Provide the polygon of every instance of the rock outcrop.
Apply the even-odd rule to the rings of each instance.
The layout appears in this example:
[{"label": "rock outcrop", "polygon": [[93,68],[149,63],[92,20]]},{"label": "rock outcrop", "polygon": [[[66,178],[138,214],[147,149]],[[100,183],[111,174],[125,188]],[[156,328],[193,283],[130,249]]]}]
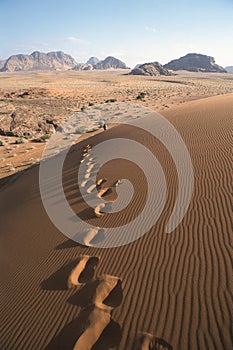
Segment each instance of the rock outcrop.
[{"label": "rock outcrop", "polygon": [[5,60],[0,60],[0,69],[4,66],[5,62]]},{"label": "rock outcrop", "polygon": [[194,72],[217,72],[224,73],[227,71],[222,67],[220,66],[215,63],[215,59],[213,57],[200,54],[192,53],[185,56],[175,60],[173,60],[167,64],[164,65],[164,68],[175,71],[178,70],[184,70]]},{"label": "rock outcrop", "polygon": [[90,57],[86,63],[87,64],[91,64],[89,65],[95,66],[99,61],[100,60],[96,57]]},{"label": "rock outcrop", "polygon": [[163,75],[168,76],[173,74],[171,73],[166,69],[158,62],[150,62],[152,63],[147,63],[140,65],[132,70],[129,74],[134,75],[155,76]]},{"label": "rock outcrop", "polygon": [[230,73],[233,73],[233,66],[229,66],[225,67],[225,70]]},{"label": "rock outcrop", "polygon": [[95,66],[94,64],[94,69],[102,70],[111,69],[127,69],[127,67],[125,63],[118,59],[114,57],[110,56],[107,57],[107,58],[101,61],[99,61]]},{"label": "rock outcrop", "polygon": [[84,71],[88,70],[92,70],[94,69],[92,64],[78,63],[74,68],[73,66],[72,70],[79,70],[77,71],[82,70],[86,70]]},{"label": "rock outcrop", "polygon": [[75,60],[69,55],[61,51],[55,52],[44,53],[36,51],[29,55],[20,54],[11,56],[6,60],[3,66],[0,71],[5,72],[27,71],[42,70],[65,70],[73,68],[77,64]]}]

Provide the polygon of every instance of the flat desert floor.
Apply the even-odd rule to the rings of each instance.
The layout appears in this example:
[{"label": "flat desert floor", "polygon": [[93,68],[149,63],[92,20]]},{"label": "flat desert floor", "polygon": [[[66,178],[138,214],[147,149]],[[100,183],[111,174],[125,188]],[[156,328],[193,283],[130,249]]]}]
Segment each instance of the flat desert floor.
[{"label": "flat desert floor", "polygon": [[[1,296],[0,301],[0,350],[72,350],[107,349],[130,350],[142,349],[207,350],[229,350],[233,348],[232,335],[232,254],[231,177],[231,133],[233,109],[232,78],[228,75],[186,75],[182,72],[178,76],[162,78],[131,77],[113,73],[104,73],[101,79],[99,73],[91,73],[85,77],[81,72],[76,82],[68,76],[61,87],[49,74],[46,82],[46,73],[35,73],[34,76],[4,74],[0,82],[0,87],[5,94],[7,85],[11,91],[20,89],[45,88],[56,94],[60,91],[62,97],[66,92],[68,101],[77,93],[80,105],[88,102],[101,103],[112,97],[120,101],[133,102],[158,110],[174,125],[186,144],[192,160],[194,172],[194,190],[188,211],[179,226],[170,234],[165,233],[165,226],[174,206],[178,184],[176,168],[167,150],[153,137],[140,130],[124,125],[113,127],[104,132],[98,132],[74,145],[65,162],[63,172],[63,185],[66,198],[75,213],[91,224],[100,227],[119,226],[131,221],[142,209],[147,199],[147,188],[143,172],[132,163],[122,159],[112,160],[101,168],[98,177],[107,179],[102,188],[110,189],[105,196],[108,201],[116,198],[116,180],[123,178],[129,179],[135,188],[132,203],[121,212],[97,217],[82,198],[77,185],[77,172],[84,150],[89,144],[93,147],[103,141],[118,138],[130,138],[146,146],[158,159],[166,175],[167,191],[165,207],[156,224],[141,238],[125,246],[104,249],[79,244],[67,238],[51,222],[42,204],[39,186],[39,163],[33,166],[11,181],[7,176],[15,173],[19,163],[13,164],[18,158],[17,152],[22,152],[20,162],[33,158],[22,169],[40,158],[44,146],[40,144],[31,149],[32,142],[21,145],[15,150],[5,148],[15,146],[9,136],[3,149],[3,169],[10,151],[17,154],[8,161],[15,169],[3,174],[4,184],[0,191],[0,251]],[[135,96],[145,90],[150,92],[144,101],[135,101]],[[11,108],[17,108],[17,102],[13,99]],[[84,242],[90,243],[93,238],[84,237]],[[0,102],[6,104],[5,97]],[[25,146],[29,150],[24,154]]]}]

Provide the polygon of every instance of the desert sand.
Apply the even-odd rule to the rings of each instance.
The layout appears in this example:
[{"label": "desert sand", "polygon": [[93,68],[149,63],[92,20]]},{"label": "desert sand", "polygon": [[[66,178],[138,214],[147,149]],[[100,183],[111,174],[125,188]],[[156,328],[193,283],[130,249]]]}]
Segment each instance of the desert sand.
[{"label": "desert sand", "polygon": [[[195,184],[191,203],[183,220],[172,234],[165,234],[165,225],[171,213],[177,193],[177,174],[172,160],[166,149],[150,135],[129,126],[117,126],[96,134],[74,145],[65,162],[63,185],[67,200],[76,214],[95,226],[104,227],[121,225],[130,221],[142,210],[146,200],[146,185],[143,172],[132,163],[125,160],[113,160],[102,167],[98,177],[99,195],[111,200],[116,198],[116,184],[119,178],[127,178],[133,183],[135,190],[131,205],[120,213],[98,215],[82,200],[77,184],[77,169],[87,145],[95,145],[104,140],[120,137],[131,138],[143,144],[156,155],[164,170],[168,189],[165,208],[159,219],[149,232],[133,243],[117,248],[100,249],[92,246],[93,240],[105,232],[92,232],[83,238],[85,246],[68,239],[52,224],[46,213],[41,200],[39,188],[39,168],[37,164],[3,187],[0,193],[0,213],[1,227],[0,242],[1,256],[0,270],[1,278],[0,349],[5,350],[16,350],[35,349],[58,350],[117,349],[121,350],[152,349],[194,350],[199,349],[232,349],[232,265],[230,184],[231,180],[231,132],[233,109],[233,94],[198,99],[197,88],[194,100],[163,109],[163,114],[179,131],[189,150],[194,168]],[[203,79],[204,89],[214,89],[215,83]],[[149,78],[139,84],[150,84]]]}]

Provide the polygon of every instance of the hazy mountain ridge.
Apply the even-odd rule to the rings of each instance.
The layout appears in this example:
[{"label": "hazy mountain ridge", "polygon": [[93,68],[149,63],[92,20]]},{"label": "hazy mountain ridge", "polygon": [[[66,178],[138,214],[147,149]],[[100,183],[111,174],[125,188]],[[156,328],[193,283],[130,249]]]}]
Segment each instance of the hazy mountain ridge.
[{"label": "hazy mountain ridge", "polygon": [[29,55],[27,54],[19,54],[10,56],[6,61],[0,61],[0,71],[3,72],[31,71],[40,70],[56,71],[63,70],[91,70],[96,69],[100,70],[113,69],[128,69],[125,63],[115,57],[109,56],[103,60],[100,60],[96,57],[90,57],[86,63],[77,63],[75,59],[71,56],[61,51],[44,53],[42,52],[36,51]]},{"label": "hazy mountain ridge", "polygon": [[[19,54],[10,56],[7,60],[0,60],[0,72],[34,71],[39,70],[57,71],[62,70],[97,70],[120,69],[126,69],[128,68],[126,64],[120,60],[112,56],[109,56],[102,60],[100,60],[95,56],[90,57],[86,63],[78,63],[72,56],[60,51],[44,53],[42,52],[36,51],[29,55]],[[150,75],[154,76],[161,75],[172,75],[169,71],[184,70],[194,72],[221,72],[219,73],[233,72],[233,67],[231,66],[224,68],[216,64],[213,57],[201,54],[189,53],[187,55],[171,61],[167,64],[163,65],[158,62],[152,62],[139,64],[129,73],[133,75]]]}]

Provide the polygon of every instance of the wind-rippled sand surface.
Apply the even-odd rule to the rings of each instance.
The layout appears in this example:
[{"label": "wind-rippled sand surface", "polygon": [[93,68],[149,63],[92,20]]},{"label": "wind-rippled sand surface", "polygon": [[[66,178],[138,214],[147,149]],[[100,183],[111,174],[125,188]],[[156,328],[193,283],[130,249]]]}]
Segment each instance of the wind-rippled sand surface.
[{"label": "wind-rippled sand surface", "polygon": [[99,177],[107,180],[103,186],[112,188],[105,198],[114,198],[115,192],[114,184],[118,178],[129,178],[134,185],[135,193],[132,206],[121,213],[97,218],[81,199],[77,187],[77,162],[81,160],[83,147],[89,144],[94,145],[106,139],[121,137],[132,138],[148,147],[158,158],[165,172],[168,189],[166,206],[156,225],[145,235],[135,242],[119,248],[103,249],[81,246],[62,235],[49,220],[41,202],[38,181],[38,166],[29,170],[1,190],[0,216],[1,224],[0,246],[1,251],[0,348],[6,350],[45,349],[50,350],[107,349],[111,347],[122,350],[136,349],[135,340],[140,332],[148,333],[161,340],[154,348],[181,350],[229,349],[233,348],[232,337],[232,244],[231,240],[232,228],[230,191],[231,173],[231,132],[233,109],[233,95],[226,95],[195,101],[167,110],[163,114],[179,131],[189,150],[194,168],[195,184],[191,204],[182,222],[172,234],[165,234],[165,226],[173,208],[177,192],[177,176],[175,167],[166,149],[151,136],[127,126],[118,126],[74,146],[74,152],[70,152],[65,163],[63,184],[67,199],[75,212],[90,223],[100,226],[104,224],[116,226],[130,220],[141,211],[146,200],[146,187],[143,172],[133,164],[122,160],[110,162],[101,169]]}]

